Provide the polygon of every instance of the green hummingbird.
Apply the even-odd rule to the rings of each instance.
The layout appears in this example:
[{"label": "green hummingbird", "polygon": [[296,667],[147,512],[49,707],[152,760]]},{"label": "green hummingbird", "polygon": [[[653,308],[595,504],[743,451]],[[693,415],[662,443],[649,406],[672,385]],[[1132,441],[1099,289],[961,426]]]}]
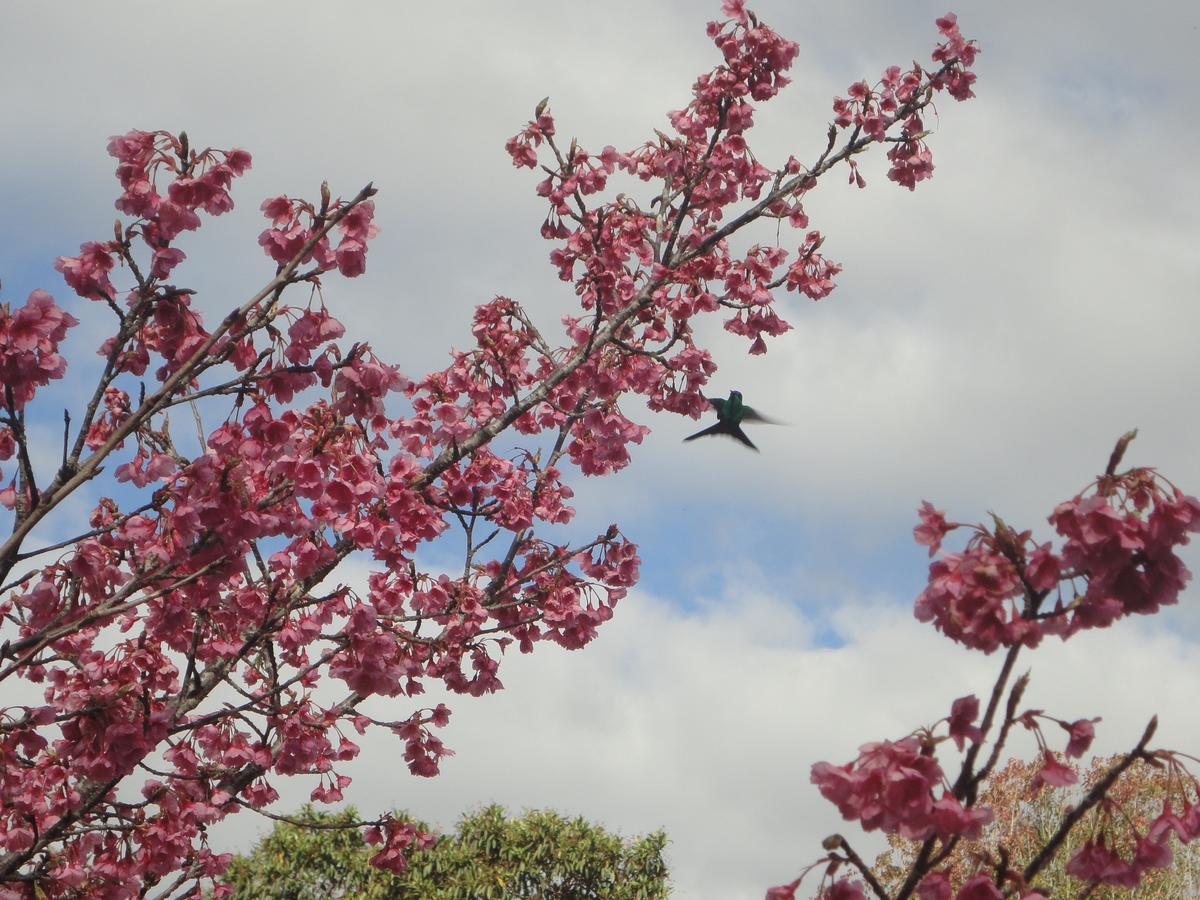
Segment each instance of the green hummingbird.
[{"label": "green hummingbird", "polygon": [[741,423],[746,422],[774,423],[743,403],[742,394],[736,390],[732,390],[727,399],[707,397],[717,414],[717,422],[712,425],[685,438],[684,442],[711,435],[726,435],[734,438],[756,452],[759,450],[741,429]]}]

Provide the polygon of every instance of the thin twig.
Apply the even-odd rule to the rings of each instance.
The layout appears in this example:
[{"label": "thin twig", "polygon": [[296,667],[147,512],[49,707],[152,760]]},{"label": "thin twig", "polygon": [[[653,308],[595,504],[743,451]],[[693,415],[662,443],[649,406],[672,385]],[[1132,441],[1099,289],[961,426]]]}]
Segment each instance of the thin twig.
[{"label": "thin twig", "polygon": [[1027,884],[1049,863],[1075,824],[1093,807],[1101,801],[1120,776],[1136,761],[1146,756],[1145,749],[1157,728],[1157,716],[1153,716],[1147,725],[1141,738],[1133,750],[1123,756],[1088,793],[1083,800],[1066,814],[1058,830],[1021,874]]},{"label": "thin twig", "polygon": [[851,847],[844,837],[838,833],[826,839],[823,843],[824,848],[829,850],[840,849],[845,855],[846,860],[857,869],[880,900],[889,900],[889,896],[883,886],[874,875],[871,870]]}]

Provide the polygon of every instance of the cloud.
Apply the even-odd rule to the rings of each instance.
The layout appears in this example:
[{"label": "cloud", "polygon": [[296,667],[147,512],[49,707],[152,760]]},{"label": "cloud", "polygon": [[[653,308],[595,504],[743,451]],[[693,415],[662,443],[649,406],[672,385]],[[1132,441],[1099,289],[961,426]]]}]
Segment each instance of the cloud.
[{"label": "cloud", "polygon": [[[845,264],[837,293],[818,304],[789,295],[779,301],[797,328],[756,358],[714,319],[701,329],[721,365],[712,393],[739,387],[751,403],[789,424],[755,431],[760,457],[724,440],[679,445],[696,423],[629,407],[655,430],[619,477],[577,480],[580,531],[622,522],[641,546],[648,588],[628,598],[595,646],[574,654],[551,648],[505,661],[506,692],[477,702],[456,698],[447,741],[459,751],[437,780],[409,778],[395,742],[367,742],[351,796],[365,811],[396,803],[448,826],[462,810],[489,800],[575,812],[631,833],[667,827],[680,897],[750,897],[800,871],[829,832],[845,827],[806,781],[811,762],[850,760],[858,744],[938,719],[957,695],[985,689],[997,662],[961,652],[910,620],[920,554],[902,553],[917,502],[927,497],[964,522],[996,509],[1010,522],[1039,527],[1054,504],[1086,486],[1123,430],[1140,426],[1129,462],[1154,465],[1188,491],[1200,491],[1200,419],[1195,414],[1199,218],[1193,156],[1200,124],[1186,113],[1200,85],[1193,59],[1198,12],[1186,3],[1065,2],[1023,13],[1008,5],[969,0],[956,6],[965,32],[983,42],[977,101],[939,104],[932,140],[937,174],[912,195],[887,183],[879,156],[862,162],[870,187],[857,192],[836,171],[807,204],[831,257]],[[548,93],[562,133],[590,148],[636,146],[687,100],[691,80],[717,60],[702,28],[719,4],[613,2],[603,9],[560,3],[361,4],[336,11],[314,2],[225,5],[198,17],[155,3],[29,8],[6,26],[0,96],[7,113],[0,254],[5,300],[20,300],[36,285],[66,297],[51,260],[110,230],[115,186],[104,140],[128,127],[186,129],[197,144],[246,146],[256,165],[235,191],[238,210],[183,241],[190,258],[178,272],[212,322],[266,281],[273,269],[256,244],[262,197],[315,194],[322,178],[344,196],[374,180],[382,229],[363,279],[325,286],[334,313],[412,376],[444,363],[449,346],[466,344],[473,306],[499,292],[522,300],[552,335],[575,298],[548,265],[534,176],[513,169],[501,146]],[[1039,651],[1029,700],[1067,718],[1104,715],[1097,746],[1105,752],[1131,744],[1151,707],[1162,714],[1162,743],[1195,750],[1193,645],[1200,631],[1189,594],[1159,628],[1140,622]],[[756,146],[767,164],[820,155],[832,93],[930,49],[941,2],[807,4],[762,0],[755,11],[802,46],[792,87],[757,114]],[[106,311],[91,304],[74,339],[64,398],[79,388]],[[78,505],[45,526],[47,538],[65,536],[87,511]],[[34,430],[53,460],[61,406]],[[244,844],[255,820],[242,816],[219,839]],[[773,228],[746,238],[774,241]]]},{"label": "cloud", "polygon": [[[690,612],[643,591],[626,598],[594,644],[575,654],[552,647],[506,658],[500,672],[507,689],[489,698],[450,698],[454,714],[442,736],[456,752],[434,780],[414,779],[404,769],[399,742],[377,734],[365,739],[347,798],[367,814],[396,805],[449,829],[462,812],[493,800],[513,809],[550,807],[597,821],[628,836],[662,828],[668,831],[670,868],[678,896],[702,899],[760,898],[766,887],[790,879],[820,854],[820,840],[839,831],[869,860],[882,846],[878,835],[863,836],[818,795],[807,776],[815,761],[847,762],[868,740],[897,739],[946,715],[954,698],[974,692],[985,699],[1002,660],[962,650],[918,623],[897,596],[841,597],[832,611],[803,613],[795,603],[806,584],[781,593],[738,570],[725,571],[725,586],[699,596]],[[1153,711],[1161,717],[1158,745],[1183,749],[1200,745],[1200,725],[1191,713],[1200,679],[1193,664],[1196,642],[1131,623],[1025,654],[1016,669],[1034,672],[1026,703],[1067,720],[1100,715],[1096,752],[1111,753],[1132,746]],[[245,813],[223,825],[221,845],[244,848],[261,821]],[[1036,749],[1030,736],[1018,730],[1010,744],[1026,758]],[[831,624],[845,643],[835,648],[819,645],[819,633]],[[308,791],[288,784],[285,801],[301,803]],[[1049,726],[1049,741],[1066,739]],[[419,699],[423,705],[443,698],[433,694]],[[949,772],[955,758],[942,755]]]},{"label": "cloud", "polygon": [[[878,520],[877,504],[907,511],[922,490],[975,510],[996,502],[991,486],[1000,482],[1013,510],[1031,515],[1094,472],[1118,434],[1137,424],[1143,432],[1131,458],[1159,465],[1184,484],[1200,482],[1197,417],[1180,415],[1196,372],[1189,341],[1200,326],[1200,308],[1188,301],[1197,278],[1195,198],[1180,182],[1197,124],[1170,114],[1196,87],[1196,74],[1175,57],[1195,16],[1182,4],[1159,3],[1154,14],[1131,19],[1123,6],[1066,4],[1033,20],[971,1],[958,9],[965,31],[983,43],[977,101],[940,103],[933,138],[937,175],[913,195],[886,182],[881,153],[862,161],[871,187],[857,192],[836,172],[808,201],[814,224],[828,236],[826,251],[846,265],[839,291],[818,305],[788,294],[779,301],[797,328],[759,358],[712,320],[701,329],[722,366],[712,390],[737,386],[792,426],[764,436],[765,455],[742,493],[760,506],[819,506],[825,514]],[[162,39],[183,25],[149,4],[119,22],[121,40],[139,48],[138,65],[104,51],[118,25],[101,7],[80,9],[67,21],[42,10],[24,17],[3,64],[10,75],[34,68],[51,33],[64,64],[40,68],[36,91],[10,76],[0,90],[15,122],[5,147],[17,164],[0,173],[11,201],[0,247],[6,277],[39,255],[51,287],[50,259],[108,228],[114,183],[101,149],[106,135],[130,127],[188,127],[195,142],[248,146],[257,164],[237,190],[238,211],[184,240],[189,259],[179,276],[201,291],[196,302],[215,320],[271,275],[256,243],[261,196],[314,193],[322,177],[344,195],[374,179],[382,231],[372,250],[366,279],[330,282],[325,293],[352,336],[368,334],[381,353],[413,375],[444,364],[449,346],[466,344],[471,309],[499,292],[527,303],[551,335],[575,299],[546,262],[549,246],[535,234],[544,213],[529,173],[514,170],[500,146],[548,93],[564,136],[578,135],[586,147],[633,147],[686,101],[692,77],[716,59],[701,30],[718,6],[618,4],[601,17],[581,7],[525,4],[520,13],[480,2],[454,8],[369,6],[330,19],[317,4],[265,4],[187,21],[187,42]],[[939,7],[927,2],[887,12],[857,2],[820,10],[764,1],[756,11],[802,45],[791,88],[758,112],[754,140],[767,163],[819,154],[832,93],[932,46]],[[712,481],[738,448],[692,448],[683,472],[675,444],[693,423],[630,409],[657,429],[638,458],[648,479],[634,479],[625,495],[644,494],[652,472],[657,490],[687,492],[695,474]],[[197,74],[165,80],[145,73],[171,70]]]}]

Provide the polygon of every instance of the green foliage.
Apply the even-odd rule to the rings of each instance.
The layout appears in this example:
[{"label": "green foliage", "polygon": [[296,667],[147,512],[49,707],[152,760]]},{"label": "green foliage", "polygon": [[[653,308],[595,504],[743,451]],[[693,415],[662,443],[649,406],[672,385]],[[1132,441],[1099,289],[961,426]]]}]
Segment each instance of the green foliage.
[{"label": "green foliage", "polygon": [[[666,896],[667,871],[661,855],[667,839],[663,831],[627,841],[582,818],[567,819],[552,811],[531,811],[509,820],[501,806],[491,805],[462,817],[454,834],[442,836],[431,850],[411,852],[408,870],[400,876],[368,865],[374,850],[362,842],[358,829],[350,826],[359,819],[353,806],[339,813],[320,812],[307,804],[292,818],[304,825],[280,823],[245,856],[236,856],[224,877],[237,898],[272,900],[339,900],[346,897],[373,900],[486,900],[490,898],[536,898],[540,900],[567,900],[571,898],[610,898],[614,900],[652,900]],[[425,824],[406,818],[419,829],[428,830]]]}]

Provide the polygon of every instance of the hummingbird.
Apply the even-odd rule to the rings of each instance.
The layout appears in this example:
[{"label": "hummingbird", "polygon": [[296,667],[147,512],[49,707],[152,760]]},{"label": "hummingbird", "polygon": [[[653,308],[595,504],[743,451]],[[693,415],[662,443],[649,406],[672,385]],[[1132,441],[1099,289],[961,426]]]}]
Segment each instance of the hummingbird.
[{"label": "hummingbird", "polygon": [[742,394],[736,390],[732,390],[727,399],[707,398],[717,414],[717,422],[712,425],[685,438],[684,442],[711,435],[726,435],[734,438],[756,452],[759,450],[742,430],[740,425],[744,422],[752,422],[771,423],[771,420],[764,417],[742,402]]}]

